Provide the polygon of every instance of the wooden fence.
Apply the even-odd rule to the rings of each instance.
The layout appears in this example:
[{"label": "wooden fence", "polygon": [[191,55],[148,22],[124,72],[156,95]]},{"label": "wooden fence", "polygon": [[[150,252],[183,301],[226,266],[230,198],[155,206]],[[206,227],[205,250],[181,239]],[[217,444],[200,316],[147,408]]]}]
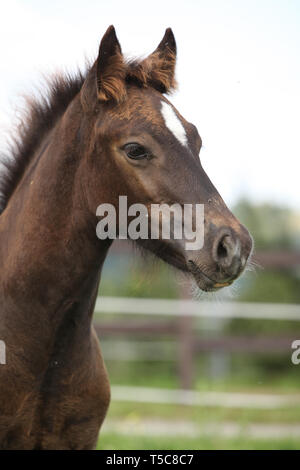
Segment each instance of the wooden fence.
[{"label": "wooden fence", "polygon": [[[150,336],[154,339],[170,337],[174,338],[177,344],[177,358],[181,389],[192,389],[196,356],[200,351],[211,352],[220,354],[237,352],[244,353],[257,353],[286,354],[289,361],[292,352],[291,345],[295,339],[300,339],[300,323],[299,330],[283,335],[225,335],[222,329],[223,323],[233,318],[250,319],[274,321],[300,321],[300,305],[232,302],[217,303],[213,302],[198,302],[190,300],[142,299],[111,297],[102,297],[97,299],[95,310],[95,326],[100,338],[119,337],[141,338]],[[209,335],[200,334],[195,325],[197,319],[209,321],[210,325],[214,325]],[[117,315],[122,313],[122,318],[107,321],[103,318],[104,314]]]}]

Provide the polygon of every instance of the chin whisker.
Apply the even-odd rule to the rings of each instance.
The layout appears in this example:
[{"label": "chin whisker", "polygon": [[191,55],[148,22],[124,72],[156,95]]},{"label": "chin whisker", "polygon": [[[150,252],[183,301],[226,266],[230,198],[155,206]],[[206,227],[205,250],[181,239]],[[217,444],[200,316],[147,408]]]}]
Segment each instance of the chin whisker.
[{"label": "chin whisker", "polygon": [[219,303],[231,299],[231,300],[237,298],[238,294],[238,286],[234,284],[230,286],[225,287],[216,291],[206,292],[200,289],[195,281],[192,282],[191,290],[192,296],[194,300],[199,301],[203,300],[211,302],[217,302]]}]

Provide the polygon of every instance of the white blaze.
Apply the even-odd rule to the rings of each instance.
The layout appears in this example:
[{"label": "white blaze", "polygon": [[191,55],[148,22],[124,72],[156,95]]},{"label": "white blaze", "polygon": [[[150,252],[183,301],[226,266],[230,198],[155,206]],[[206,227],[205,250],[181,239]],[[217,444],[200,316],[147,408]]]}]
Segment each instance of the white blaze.
[{"label": "white blaze", "polygon": [[163,101],[162,104],[161,111],[165,121],[165,123],[168,128],[183,146],[187,146],[188,142],[185,130],[181,122],[171,105]]}]

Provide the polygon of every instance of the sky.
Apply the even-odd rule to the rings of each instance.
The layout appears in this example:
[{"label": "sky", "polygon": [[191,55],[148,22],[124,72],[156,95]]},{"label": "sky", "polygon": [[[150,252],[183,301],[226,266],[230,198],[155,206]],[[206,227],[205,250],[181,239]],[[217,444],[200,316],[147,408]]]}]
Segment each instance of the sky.
[{"label": "sky", "polygon": [[145,56],[153,51],[160,41],[167,27],[172,27],[177,42],[178,52],[177,70],[178,90],[170,99],[184,117],[196,125],[202,138],[201,161],[210,178],[227,203],[232,206],[240,197],[248,197],[254,202],[272,202],[299,210],[300,206],[300,125],[300,0],[167,0],[161,1],[79,0],[1,0],[0,36],[0,151],[5,148],[6,138],[23,104],[22,95],[32,93],[41,88],[42,76],[55,71],[71,70],[84,65],[86,58],[95,58],[101,38],[109,25],[114,24],[124,54],[131,57]]}]

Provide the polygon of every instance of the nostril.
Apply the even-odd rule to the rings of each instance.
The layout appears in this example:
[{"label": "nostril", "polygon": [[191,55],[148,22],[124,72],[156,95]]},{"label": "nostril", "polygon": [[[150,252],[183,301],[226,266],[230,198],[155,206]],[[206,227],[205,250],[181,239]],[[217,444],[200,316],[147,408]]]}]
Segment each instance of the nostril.
[{"label": "nostril", "polygon": [[228,233],[228,230],[224,231],[222,230],[216,238],[213,247],[213,257],[219,267],[226,271],[231,270],[231,266],[233,269],[233,264],[236,264],[234,260],[237,258],[238,261],[239,257],[239,243],[237,239],[232,234]]},{"label": "nostril", "polygon": [[217,249],[217,258],[220,260],[226,258],[227,258],[228,254],[228,250],[225,244],[225,240],[226,236],[219,242]]},{"label": "nostril", "polygon": [[212,246],[212,256],[217,266],[218,272],[231,278],[238,276],[245,266],[247,258],[245,255],[244,245],[238,233],[227,227],[219,229],[219,230],[214,239]]}]

